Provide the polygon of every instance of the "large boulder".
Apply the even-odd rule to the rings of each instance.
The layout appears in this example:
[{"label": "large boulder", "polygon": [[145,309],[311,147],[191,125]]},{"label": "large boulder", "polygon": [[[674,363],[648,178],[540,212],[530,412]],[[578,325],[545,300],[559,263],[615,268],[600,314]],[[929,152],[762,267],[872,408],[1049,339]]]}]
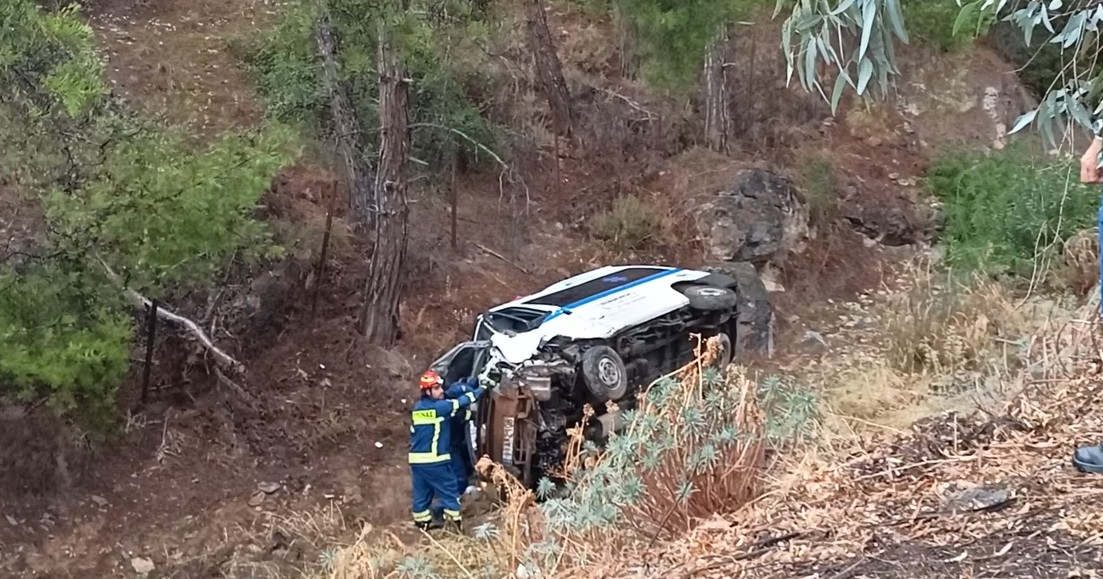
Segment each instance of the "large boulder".
[{"label": "large boulder", "polygon": [[709,259],[720,262],[780,263],[788,253],[801,251],[808,236],[808,212],[802,197],[789,179],[777,173],[762,168],[751,168],[738,172],[731,185],[706,199],[698,206],[695,216],[701,233],[706,239]]}]

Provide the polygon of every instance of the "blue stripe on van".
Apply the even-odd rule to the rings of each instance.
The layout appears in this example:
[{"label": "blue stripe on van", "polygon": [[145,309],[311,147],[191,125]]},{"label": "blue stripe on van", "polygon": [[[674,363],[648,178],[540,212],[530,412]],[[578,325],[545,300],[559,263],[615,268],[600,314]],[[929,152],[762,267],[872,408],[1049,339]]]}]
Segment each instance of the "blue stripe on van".
[{"label": "blue stripe on van", "polygon": [[683,271],[680,267],[675,269],[666,270],[602,292],[594,294],[588,297],[566,305],[554,311],[545,318],[544,323],[566,313],[570,313],[570,310],[632,288],[655,280],[664,277]]}]

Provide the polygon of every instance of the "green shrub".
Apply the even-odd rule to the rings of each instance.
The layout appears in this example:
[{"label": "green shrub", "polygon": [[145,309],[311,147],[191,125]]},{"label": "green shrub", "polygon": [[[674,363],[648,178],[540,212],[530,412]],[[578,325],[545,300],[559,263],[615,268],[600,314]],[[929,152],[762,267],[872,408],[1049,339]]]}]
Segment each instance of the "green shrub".
[{"label": "green shrub", "polygon": [[[942,51],[948,51],[971,44],[975,36],[985,34],[991,23],[990,13],[985,11],[983,15],[975,10],[963,9],[958,6],[957,0],[906,0],[902,3],[908,32],[917,40],[912,40],[913,44],[919,43],[932,46]],[[955,23],[960,28],[954,35]]]},{"label": "green shrub", "polygon": [[76,252],[92,251],[128,278],[129,286],[157,297],[167,288],[190,289],[210,284],[234,252],[247,261],[275,250],[264,225],[252,216],[258,201],[280,169],[294,158],[292,133],[276,125],[256,135],[229,135],[218,140],[204,151],[193,151],[180,136],[167,131],[151,130],[108,150],[101,174],[77,191],[54,190],[46,199],[47,216],[65,249]]},{"label": "green shrub", "polygon": [[592,215],[588,228],[595,237],[611,242],[618,247],[628,250],[640,249],[662,237],[664,222],[663,214],[651,203],[636,196],[619,197],[608,210]]},{"label": "green shrub", "polygon": [[822,227],[830,223],[833,217],[838,197],[838,185],[834,165],[830,158],[824,157],[818,157],[801,166],[799,179],[809,210],[809,220],[811,225]]},{"label": "green shrub", "polygon": [[766,449],[812,434],[819,421],[819,400],[813,393],[773,377],[758,383],[734,368],[724,374],[708,367],[700,376],[694,371],[657,381],[647,392],[637,409],[626,412],[624,431],[611,437],[603,450],[585,442],[579,462],[588,466],[571,473],[563,488],[556,488],[549,479],[541,479],[536,494],[545,499],[539,506],[545,522],[546,534],[527,548],[525,565],[549,570],[560,564],[586,565],[604,549],[615,549],[620,541],[644,540],[689,526],[693,520],[735,510],[756,496],[760,489]]},{"label": "green shrub", "polygon": [[37,264],[21,271],[0,272],[0,394],[13,393],[24,400],[46,391],[50,403],[57,411],[64,413],[80,408],[79,418],[86,423],[102,424],[110,421],[114,408],[115,393],[129,365],[130,324],[119,303],[117,293],[110,293],[102,278],[89,273],[75,264],[62,262]]},{"label": "green shrub", "polygon": [[232,254],[247,260],[274,250],[263,225],[254,216],[258,201],[279,169],[294,157],[291,132],[275,124],[255,135],[227,136],[203,151],[195,151],[182,136],[162,126],[136,119],[104,90],[102,63],[95,53],[92,31],[71,8],[50,14],[30,0],[0,2],[0,19],[7,26],[0,36],[0,80],[12,89],[0,101],[0,159],[10,184],[27,200],[43,202],[45,226],[36,238],[22,241],[18,254],[0,253],[0,396],[42,397],[60,412],[94,427],[114,419],[115,395],[128,368],[132,336],[130,309],[122,300],[122,288],[106,276],[105,264],[118,273],[122,283],[156,298],[172,289],[198,289],[209,285]]},{"label": "green shrub", "polygon": [[1040,251],[1059,251],[1061,243],[1078,231],[1094,224],[1099,206],[1099,190],[1079,184],[1077,165],[1070,159],[1044,164],[1032,157],[1020,146],[988,154],[953,151],[943,154],[934,160],[927,176],[928,187],[942,200],[945,225],[943,236],[949,263],[965,270],[996,274],[1007,273],[1029,276]]}]

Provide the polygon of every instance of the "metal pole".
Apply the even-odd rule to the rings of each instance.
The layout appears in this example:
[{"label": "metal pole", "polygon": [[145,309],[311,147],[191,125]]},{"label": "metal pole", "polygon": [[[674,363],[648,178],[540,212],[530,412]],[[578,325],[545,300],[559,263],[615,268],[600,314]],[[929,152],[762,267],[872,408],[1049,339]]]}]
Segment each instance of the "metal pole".
[{"label": "metal pole", "polygon": [[147,343],[141,400],[143,404],[147,402],[151,371],[152,361],[155,342],[156,323],[157,317],[158,303],[156,299],[150,301],[147,323]]},{"label": "metal pole", "polygon": [[316,269],[316,277],[315,286],[312,298],[311,313],[313,318],[316,312],[318,295],[320,292],[331,232],[332,226],[332,219],[337,191],[337,182],[333,180],[330,190],[330,197],[327,212],[326,225],[319,259]]}]

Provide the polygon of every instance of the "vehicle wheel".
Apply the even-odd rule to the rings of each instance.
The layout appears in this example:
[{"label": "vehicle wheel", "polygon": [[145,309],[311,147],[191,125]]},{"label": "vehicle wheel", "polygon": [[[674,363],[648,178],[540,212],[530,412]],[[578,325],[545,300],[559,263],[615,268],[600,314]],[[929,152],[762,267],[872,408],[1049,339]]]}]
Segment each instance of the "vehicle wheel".
[{"label": "vehicle wheel", "polygon": [[684,287],[681,291],[687,297],[692,308],[703,311],[720,311],[733,309],[737,302],[737,296],[731,289],[719,287],[698,285]]},{"label": "vehicle wheel", "polygon": [[710,337],[717,337],[720,343],[720,351],[717,358],[711,365],[719,370],[724,370],[731,364],[733,356],[732,340],[727,333],[720,332]]},{"label": "vehicle wheel", "polygon": [[628,385],[627,372],[621,357],[611,348],[603,345],[598,345],[590,348],[583,353],[581,363],[582,372],[584,381],[589,391],[599,402],[614,401],[618,400],[626,394]]}]

